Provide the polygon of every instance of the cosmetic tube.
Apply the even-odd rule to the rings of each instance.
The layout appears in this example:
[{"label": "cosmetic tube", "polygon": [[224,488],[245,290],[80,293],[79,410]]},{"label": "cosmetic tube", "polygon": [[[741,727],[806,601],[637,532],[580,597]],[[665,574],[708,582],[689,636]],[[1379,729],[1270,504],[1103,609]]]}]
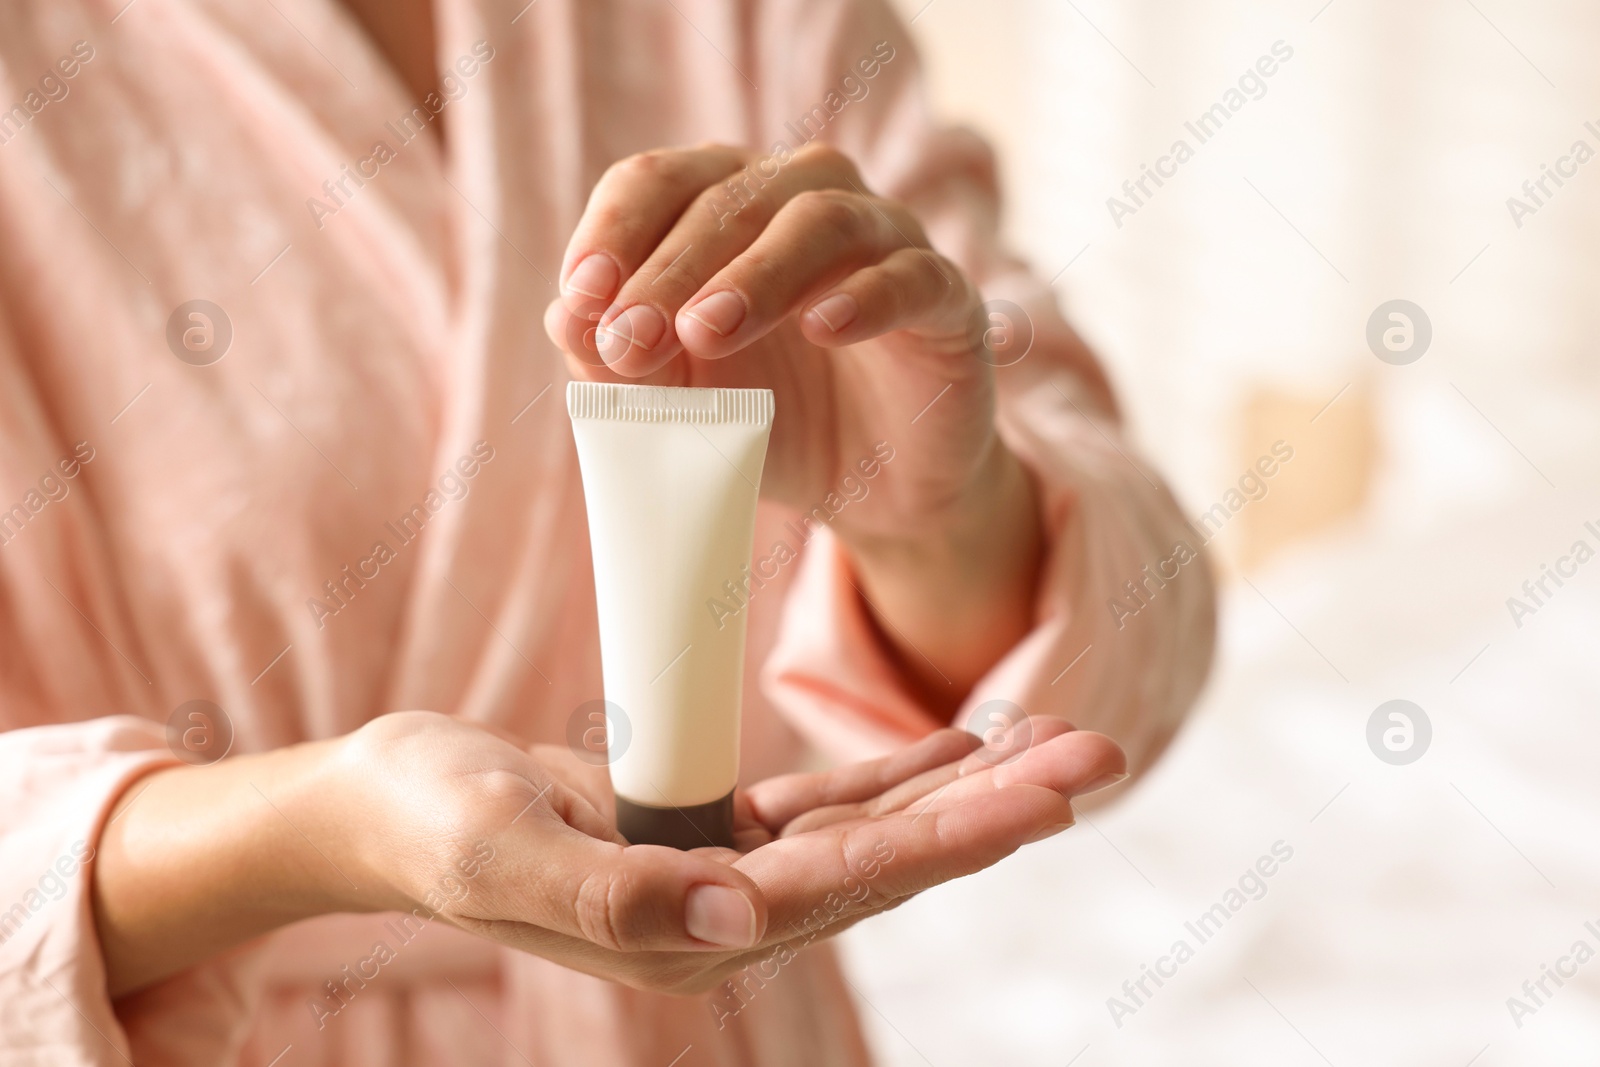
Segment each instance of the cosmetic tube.
[{"label": "cosmetic tube", "polygon": [[593,558],[612,785],[616,796],[618,829],[629,842],[687,848],[733,846],[733,792],[737,782],[748,586],[758,492],[774,410],[773,393],[763,389],[683,388],[571,381],[567,395],[583,484]]}]

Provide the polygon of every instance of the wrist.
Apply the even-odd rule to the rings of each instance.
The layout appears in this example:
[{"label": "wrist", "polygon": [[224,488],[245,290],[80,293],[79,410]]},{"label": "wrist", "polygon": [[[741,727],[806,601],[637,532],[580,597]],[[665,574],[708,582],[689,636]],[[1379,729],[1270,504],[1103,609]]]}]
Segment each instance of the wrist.
[{"label": "wrist", "polygon": [[280,902],[285,923],[335,912],[377,911],[385,895],[373,874],[359,862],[359,832],[352,819],[352,805],[344,793],[352,781],[343,757],[351,735],[295,745],[261,755],[256,766],[241,763],[242,801],[253,806],[252,821],[267,849],[252,849],[252,858],[241,867]]},{"label": "wrist", "polygon": [[403,713],[375,718],[351,733],[326,741],[319,759],[309,762],[304,794],[313,801],[303,817],[321,833],[317,840],[326,856],[313,872],[318,900],[337,912],[409,911],[421,902],[406,873],[410,865],[401,857],[410,851],[396,848],[401,842],[385,824],[395,813],[385,799],[392,784],[404,789],[403,775],[392,770],[393,760],[386,747],[394,742],[388,729],[394,719],[420,713]]},{"label": "wrist", "polygon": [[834,525],[841,542],[860,572],[889,568],[935,568],[942,572],[982,574],[1000,549],[1009,549],[1012,557],[1040,543],[1037,494],[1030,474],[1012,451],[997,436],[981,461],[974,465],[966,482],[934,503],[902,516],[890,527],[857,529],[839,522]]},{"label": "wrist", "polygon": [[360,898],[317,850],[331,855],[340,846],[328,833],[327,816],[318,812],[327,783],[329,742],[317,742],[223,761],[209,766],[167,766],[133,780],[117,801],[100,836],[93,873],[92,900],[112,996],[132,992],[276,928],[306,918],[359,905]]},{"label": "wrist", "polygon": [[1032,629],[1036,589],[1045,543],[1038,493],[1032,478],[1019,459],[997,439],[991,451],[976,467],[966,486],[934,513],[902,520],[896,534],[853,535],[841,530],[841,541],[857,577],[856,584],[916,696],[938,713],[953,713],[979,678]]}]

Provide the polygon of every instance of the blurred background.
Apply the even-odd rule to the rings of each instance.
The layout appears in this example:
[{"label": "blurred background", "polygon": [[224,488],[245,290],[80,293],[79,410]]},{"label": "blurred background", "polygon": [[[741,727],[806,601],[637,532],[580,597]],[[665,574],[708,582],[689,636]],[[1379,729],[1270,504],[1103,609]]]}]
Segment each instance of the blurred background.
[{"label": "blurred background", "polygon": [[[1237,0],[897,0],[923,50],[937,109],[983,132],[1002,154],[1010,235],[1114,374],[1137,441],[1167,474],[1192,518],[1220,503],[1276,441],[1294,449],[1259,497],[1234,510],[1211,547],[1224,579],[1219,657],[1205,697],[1163,762],[1068,831],[983,874],[936,889],[842,939],[870,1035],[885,1064],[1471,1065],[1593,1065],[1600,1056],[1600,895],[1600,671],[1600,564],[1574,548],[1600,549],[1600,368],[1595,359],[1600,127],[1600,9],[1575,2],[1314,0],[1267,4]],[[1275,69],[1203,144],[1187,129],[1266,55]],[[1136,202],[1123,190],[1183,138],[1195,154]],[[1381,344],[1396,299],[1411,329]],[[1195,932],[1188,927],[1221,902],[1229,915]]]}]

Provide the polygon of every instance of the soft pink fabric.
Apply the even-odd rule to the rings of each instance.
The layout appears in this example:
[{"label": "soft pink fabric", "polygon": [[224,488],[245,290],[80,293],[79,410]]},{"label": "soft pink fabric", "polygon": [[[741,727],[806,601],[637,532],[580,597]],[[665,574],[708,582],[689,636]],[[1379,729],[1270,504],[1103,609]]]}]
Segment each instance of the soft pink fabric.
[{"label": "soft pink fabric", "polygon": [[[0,191],[0,509],[9,509],[0,558],[0,1064],[351,1064],[856,1064],[866,1062],[847,990],[827,949],[807,952],[720,1028],[712,1001],[645,995],[516,955],[434,923],[338,1015],[319,1024],[307,1001],[383,936],[382,917],[331,917],[288,930],[112,1005],[85,890],[89,857],[111,801],[132,775],[168,759],[161,723],[185,700],[213,699],[232,716],[241,753],[344,733],[388,710],[427,707],[498,725],[532,741],[560,741],[572,709],[600,694],[591,568],[559,357],[539,325],[565,242],[597,177],[611,161],[648,147],[716,140],[768,147],[828,96],[880,40],[896,55],[826,127],[879,191],[913,203],[937,241],[991,293],[1026,305],[1040,333],[1033,352],[1002,374],[1002,429],[1045,487],[1054,548],[1038,603],[1039,628],[972,694],[969,707],[998,696],[1117,736],[1141,765],[1163,746],[1202,679],[1211,641],[1211,584],[1195,564],[1119,631],[1104,601],[1187,532],[1157,477],[1136,467],[1075,376],[1071,340],[1045,289],[995,246],[992,161],[974,138],[930,126],[905,30],[874,0],[440,0],[440,62],[453,64],[484,40],[495,50],[447,108],[448,149],[386,129],[411,109],[401,86],[335,0],[21,0],[0,6],[0,109]],[[798,733],[848,759],[886,750],[934,728],[881,652],[832,538],[823,532],[752,603],[745,763],[750,779],[793,765]],[[225,359],[201,368],[174,359],[165,337],[172,309],[199,297],[225,308],[234,334]],[[403,547],[389,530],[480,440],[494,455]],[[307,604],[383,539],[398,552],[337,614],[318,619]],[[397,151],[336,213],[316,219],[307,203],[382,140]],[[94,49],[72,78],[28,96],[80,39]],[[771,545],[790,516],[766,507],[757,544]]]}]

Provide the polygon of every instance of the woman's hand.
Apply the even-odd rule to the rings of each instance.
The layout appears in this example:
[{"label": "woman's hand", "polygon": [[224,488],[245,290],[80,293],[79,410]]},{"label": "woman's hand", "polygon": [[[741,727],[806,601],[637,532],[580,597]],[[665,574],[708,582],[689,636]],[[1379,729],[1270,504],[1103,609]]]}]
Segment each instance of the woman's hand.
[{"label": "woman's hand", "polygon": [[131,992],[286,923],[330,912],[402,911],[448,923],[572,967],[647,989],[696,991],[782,946],[829,935],[926,887],[986,867],[1027,841],[1071,823],[1070,795],[1088,791],[1122,770],[1122,754],[1110,740],[1051,721],[1030,723],[1032,744],[1004,764],[967,734],[947,730],[884,760],[823,774],[776,778],[738,795],[740,851],[627,846],[613,831],[606,774],[560,749],[539,749],[539,758],[478,727],[429,712],[385,715],[345,738],[152,774],[129,788],[102,834],[94,869],[93,898],[112,996]]},{"label": "woman's hand", "polygon": [[[830,772],[782,776],[736,793],[736,850],[708,848],[685,853],[650,845],[627,846],[612,829],[613,800],[605,768],[586,765],[565,749],[539,745],[531,756],[472,727],[444,717],[413,713],[383,718],[366,727],[349,758],[362,801],[360,823],[391,824],[363,850],[360,865],[376,882],[387,864],[399,896],[385,905],[400,911],[429,894],[442,921],[582,971],[646,989],[680,993],[704,990],[741,968],[825,938],[928,887],[987,867],[1029,841],[1063,829],[1074,821],[1068,798],[1110,783],[1124,767],[1116,744],[1053,719],[1028,721],[987,749],[968,733],[946,729],[891,757]],[[485,855],[493,857],[464,879],[459,858]],[[446,787],[444,796],[420,785],[431,778]],[[693,896],[715,886],[708,900]]]},{"label": "woman's hand", "polygon": [[955,264],[931,248],[920,223],[906,206],[871,195],[851,161],[815,141],[784,160],[719,146],[645,153],[614,164],[598,183],[568,247],[561,275],[562,296],[547,309],[546,327],[580,377],[670,385],[771,388],[778,407],[762,487],[768,495],[804,513],[820,507],[848,548],[868,599],[930,703],[953,711],[972,683],[1028,631],[1041,544],[1037,504],[1029,478],[995,433],[993,368],[977,355],[985,321],[976,288]]}]

